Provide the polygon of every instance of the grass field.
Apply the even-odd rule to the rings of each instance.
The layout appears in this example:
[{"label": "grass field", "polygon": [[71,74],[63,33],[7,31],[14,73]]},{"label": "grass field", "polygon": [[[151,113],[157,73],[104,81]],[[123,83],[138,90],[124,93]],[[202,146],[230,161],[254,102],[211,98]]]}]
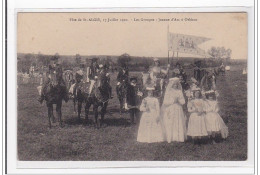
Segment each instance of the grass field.
[{"label": "grass field", "polygon": [[[217,161],[224,160],[228,161],[243,160],[247,160],[247,76],[242,74],[242,69],[246,65],[237,65],[231,67],[231,71],[227,72],[225,76],[218,76],[217,81],[217,86],[219,93],[220,113],[223,117],[229,129],[229,137],[225,140],[214,145],[207,143],[200,146],[194,145],[190,142],[180,143],[154,143],[150,144],[140,143],[136,141],[138,125],[129,125],[129,114],[125,113],[121,118],[119,114],[119,103],[115,93],[115,80],[116,74],[111,75],[111,83],[113,88],[114,98],[109,101],[108,112],[105,117],[105,121],[107,126],[98,130],[91,126],[85,126],[77,120],[76,114],[73,113],[73,106],[72,101],[63,104],[62,110],[65,127],[60,129],[57,124],[51,129],[48,128],[47,108],[44,104],[39,104],[38,100],[37,85],[29,84],[19,85],[18,92],[18,139],[18,154],[19,160],[43,161],[50,160],[113,160],[133,160],[137,161],[142,160],[146,161],[151,160],[181,160],[185,161],[196,160],[208,160]],[[90,113],[90,119],[94,119],[92,113]],[[84,111],[81,118],[84,119]]]}]

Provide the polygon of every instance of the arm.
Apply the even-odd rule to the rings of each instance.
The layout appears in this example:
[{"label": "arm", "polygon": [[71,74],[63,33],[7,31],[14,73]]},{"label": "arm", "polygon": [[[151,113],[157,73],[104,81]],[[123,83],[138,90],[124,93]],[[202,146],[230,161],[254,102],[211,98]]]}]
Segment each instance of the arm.
[{"label": "arm", "polygon": [[159,119],[160,115],[160,107],[158,99],[156,99],[155,103],[155,107],[157,112],[157,116]]},{"label": "arm", "polygon": [[165,95],[163,104],[167,106],[168,106],[172,104],[173,104],[174,100],[171,95],[171,94],[166,95],[168,96]]},{"label": "arm", "polygon": [[188,106],[188,112],[191,112],[189,113],[194,112],[196,111],[196,109],[193,104],[192,102],[188,102],[187,108]]},{"label": "arm", "polygon": [[146,107],[147,104],[146,99],[143,99],[143,100],[140,106],[140,111],[145,112],[147,109],[147,105]]},{"label": "arm", "polygon": [[181,90],[179,93],[179,95],[178,100],[179,104],[184,105],[185,104],[185,100],[183,95]]},{"label": "arm", "polygon": [[219,107],[218,103],[216,103],[215,108],[215,112],[219,113],[217,112],[219,112]]}]

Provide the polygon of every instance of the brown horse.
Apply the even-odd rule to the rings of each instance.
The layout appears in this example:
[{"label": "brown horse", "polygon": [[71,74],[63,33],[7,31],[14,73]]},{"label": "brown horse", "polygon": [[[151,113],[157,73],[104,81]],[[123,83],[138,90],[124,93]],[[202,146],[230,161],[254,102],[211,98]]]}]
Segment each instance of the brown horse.
[{"label": "brown horse", "polygon": [[63,127],[62,120],[62,114],[61,110],[62,106],[62,100],[64,99],[66,103],[68,100],[67,91],[65,83],[63,79],[62,78],[62,74],[58,73],[50,75],[52,77],[48,79],[44,86],[42,92],[43,90],[42,95],[46,103],[48,110],[49,127],[51,128],[51,118],[53,123],[55,122],[55,119],[53,113],[53,105],[56,104],[56,111],[58,115],[58,119],[60,127]]},{"label": "brown horse", "polygon": [[[78,118],[80,121],[82,104],[85,103],[85,122],[88,123],[88,116],[91,105],[93,105],[93,109],[95,118],[95,125],[98,129],[104,122],[104,118],[106,111],[109,99],[109,90],[107,84],[99,79],[97,79],[97,81],[92,80],[88,83],[89,82],[81,82],[77,88],[76,86],[76,94],[75,94],[78,104]],[[101,117],[101,120],[98,119],[98,114],[99,116],[98,108],[101,107],[100,113]]]}]

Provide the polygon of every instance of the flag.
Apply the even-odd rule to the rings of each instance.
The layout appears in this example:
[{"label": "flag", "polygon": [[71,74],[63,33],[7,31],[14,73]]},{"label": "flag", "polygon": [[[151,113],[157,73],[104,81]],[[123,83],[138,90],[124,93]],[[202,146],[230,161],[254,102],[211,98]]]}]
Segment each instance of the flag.
[{"label": "flag", "polygon": [[198,55],[208,56],[208,54],[202,49],[197,46],[211,39],[209,38],[202,37],[190,35],[178,34],[168,32],[168,50],[170,51],[174,51],[184,53],[186,53]]}]

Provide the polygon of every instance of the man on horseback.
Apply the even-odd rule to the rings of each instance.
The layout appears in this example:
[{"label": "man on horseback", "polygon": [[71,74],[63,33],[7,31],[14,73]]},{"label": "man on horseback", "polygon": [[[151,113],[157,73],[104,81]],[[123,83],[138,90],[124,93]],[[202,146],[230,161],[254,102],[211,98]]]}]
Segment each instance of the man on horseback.
[{"label": "man on horseback", "polygon": [[92,57],[91,62],[89,73],[89,79],[94,80],[96,79],[99,71],[99,66],[97,62],[98,60],[98,58],[93,58]]},{"label": "man on horseback", "polygon": [[207,91],[212,90],[216,90],[216,76],[212,70],[213,69],[209,69],[205,74],[201,80],[201,89],[206,92]]},{"label": "man on horseback", "polygon": [[109,93],[109,98],[111,99],[113,98],[112,93],[112,88],[110,84],[110,80],[109,73],[106,71],[105,66],[104,67],[101,63],[99,66],[99,70],[100,70],[98,73],[98,78],[101,82],[101,84],[104,84],[107,89]]},{"label": "man on horseback", "polygon": [[42,100],[46,100],[45,98],[46,92],[48,87],[54,87],[58,85],[62,86],[61,87],[64,101],[67,102],[69,99],[67,91],[65,82],[62,77],[63,73],[62,68],[62,66],[56,62],[58,62],[58,57],[54,56],[53,60],[53,64],[50,64],[49,67],[49,71],[48,69],[46,80],[42,87],[40,98],[37,100],[41,103],[44,101]]}]

